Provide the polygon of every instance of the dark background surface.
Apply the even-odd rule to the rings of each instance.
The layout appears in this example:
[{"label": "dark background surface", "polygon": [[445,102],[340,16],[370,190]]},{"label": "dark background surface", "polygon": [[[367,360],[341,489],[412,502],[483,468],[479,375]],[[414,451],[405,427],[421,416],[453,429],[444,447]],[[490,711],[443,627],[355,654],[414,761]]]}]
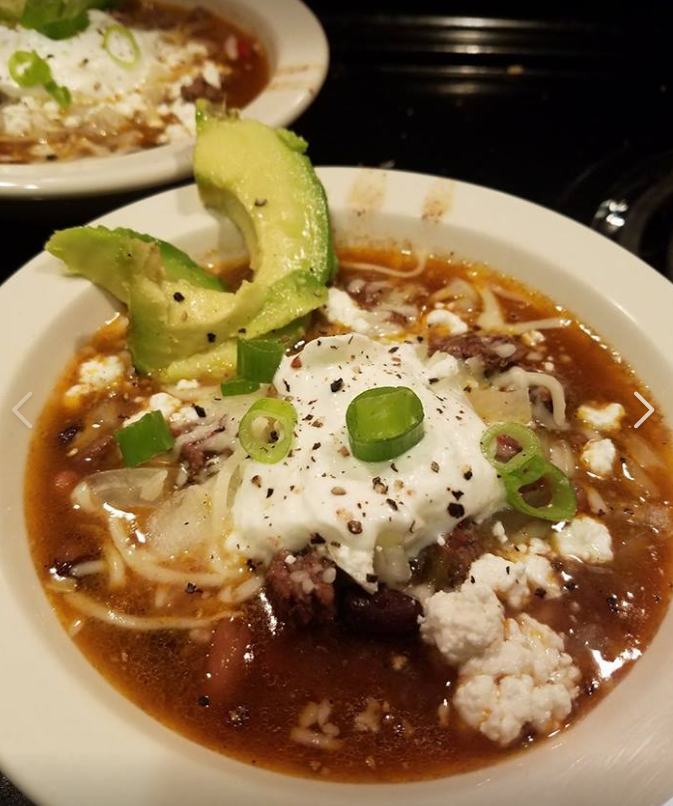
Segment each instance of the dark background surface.
[{"label": "dark background surface", "polygon": [[[632,210],[645,189],[662,186],[655,209],[648,208],[633,231],[634,216],[613,217],[609,230],[661,270],[668,271],[671,258],[673,163],[673,73],[669,19],[662,10],[651,12],[643,4],[633,5],[627,17],[611,5],[609,13],[597,5],[549,4],[520,2],[498,3],[408,2],[406,11],[391,11],[391,4],[369,0],[312,0],[310,4],[323,22],[332,46],[332,62],[327,82],[316,102],[292,127],[308,139],[315,164],[383,166],[449,176],[494,187],[549,206],[589,224],[602,201],[627,199]],[[57,201],[0,205],[0,281],[40,250],[53,228],[82,223],[138,197],[110,197],[67,205]],[[26,806],[27,802],[0,776],[0,805]]]}]

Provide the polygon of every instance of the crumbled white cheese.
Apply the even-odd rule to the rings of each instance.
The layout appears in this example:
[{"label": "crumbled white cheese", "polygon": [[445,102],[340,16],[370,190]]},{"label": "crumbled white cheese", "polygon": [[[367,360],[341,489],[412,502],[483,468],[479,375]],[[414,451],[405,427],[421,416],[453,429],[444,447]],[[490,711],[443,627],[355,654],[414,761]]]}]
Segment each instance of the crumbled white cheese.
[{"label": "crumbled white cheese", "polygon": [[529,601],[530,595],[527,584],[526,569],[524,563],[510,562],[501,557],[487,553],[478,558],[470,567],[467,585],[473,581],[478,584],[486,585],[501,599],[511,607],[519,609]]},{"label": "crumbled white cheese", "polygon": [[493,643],[487,651],[470,659],[460,668],[458,686],[452,702],[463,720],[491,740],[505,747],[517,738],[526,724],[544,735],[559,727],[571,711],[573,701],[577,696],[580,673],[565,650],[562,638],[547,626],[524,614],[515,619],[507,619],[504,629],[505,640]]},{"label": "crumbled white cheese", "polygon": [[355,302],[348,293],[340,289],[331,286],[328,292],[328,300],[324,310],[328,320],[333,323],[339,323],[345,327],[360,333],[365,334],[369,333],[371,329],[371,324],[367,318],[366,311],[363,311]]},{"label": "crumbled white cheese", "polygon": [[138,412],[130,417],[124,422],[123,427],[126,427],[138,421],[146,414],[153,411],[159,411],[170,424],[178,427],[190,423],[198,421],[199,417],[193,405],[185,404],[182,400],[164,392],[160,392],[151,396],[146,405]]},{"label": "crumbled white cheese", "polygon": [[29,132],[31,125],[31,114],[27,105],[21,101],[17,103],[7,105],[3,108],[1,118],[2,130],[9,136],[19,137]]},{"label": "crumbled white cheese", "polygon": [[451,665],[458,665],[481,653],[494,642],[503,639],[503,608],[494,593],[487,585],[465,583],[458,591],[434,593],[425,603],[425,609],[420,628],[423,639],[428,643],[435,644]]},{"label": "crumbled white cheese", "polygon": [[466,580],[460,588],[451,592],[437,592],[424,602],[424,615],[421,620],[421,634],[426,643],[434,643],[452,665],[457,665],[482,652],[498,639],[502,640],[502,625],[504,613],[500,600],[512,608],[521,609],[530,599],[531,591],[542,590],[547,598],[555,598],[561,595],[561,588],[548,560],[544,557],[534,554],[527,555],[521,562],[512,562],[492,554],[484,554],[472,563]]},{"label": "crumbled white cheese", "polygon": [[598,440],[593,440],[587,443],[582,451],[581,458],[582,463],[594,474],[602,476],[607,476],[611,474],[617,453],[614,443],[611,439],[605,438]]},{"label": "crumbled white cheese", "polygon": [[601,407],[594,407],[586,404],[579,407],[577,414],[579,418],[587,424],[599,431],[611,432],[619,429],[621,420],[625,415],[625,410],[621,404],[617,403],[611,403]]},{"label": "crumbled white cheese", "polygon": [[522,562],[513,562],[487,552],[479,558],[470,566],[468,585],[473,579],[478,584],[484,584],[491,588],[497,596],[511,608],[520,609],[526,605],[530,599],[532,590],[543,589],[545,597],[554,598],[561,594],[560,586],[548,559],[534,554],[526,555]]},{"label": "crumbled white cheese", "polygon": [[120,357],[115,355],[99,355],[82,363],[79,368],[78,383],[67,390],[64,396],[64,402],[69,405],[77,405],[82,398],[94,393],[100,392],[115,387],[123,378],[126,371],[126,365]]},{"label": "crumbled white cheese", "polygon": [[604,524],[590,516],[578,516],[556,534],[554,541],[554,545],[559,554],[574,557],[584,562],[597,564],[608,563],[613,560],[612,539],[610,532]]},{"label": "crumbled white cheese", "polygon": [[561,595],[562,591],[560,583],[552,568],[550,561],[545,557],[533,552],[529,552],[529,554],[522,560],[526,570],[526,577],[528,586],[537,594],[549,599],[552,598],[557,598]]},{"label": "crumbled white cheese", "polygon": [[430,326],[441,326],[446,328],[450,334],[457,335],[462,334],[467,332],[468,328],[467,324],[457,315],[445,309],[436,309],[429,313],[426,319],[426,323]]}]

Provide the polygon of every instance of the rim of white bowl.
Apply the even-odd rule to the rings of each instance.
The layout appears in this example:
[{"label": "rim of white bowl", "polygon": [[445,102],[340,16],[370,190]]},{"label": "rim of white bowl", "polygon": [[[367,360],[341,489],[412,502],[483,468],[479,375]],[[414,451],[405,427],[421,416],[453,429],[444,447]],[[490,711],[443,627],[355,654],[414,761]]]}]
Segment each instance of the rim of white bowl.
[{"label": "rim of white bowl", "polygon": [[[273,127],[288,126],[308,108],[319,92],[325,80],[329,64],[329,46],[322,26],[311,10],[300,0],[200,0],[200,4],[217,12],[258,36],[265,47],[269,63],[269,82],[263,90],[242,112],[243,117],[253,118]],[[36,163],[25,165],[0,165],[0,199],[39,199],[59,197],[88,197],[127,192],[163,185],[185,179],[192,174],[193,140],[186,140],[128,154],[86,158],[70,162]],[[191,6],[191,0],[170,0],[174,5]]]},{"label": "rim of white bowl", "polygon": [[[187,740],[150,718],[107,683],[78,651],[59,625],[41,590],[28,553],[21,496],[29,433],[11,411],[29,389],[35,393],[20,412],[34,422],[60,368],[59,354],[72,350],[79,335],[112,309],[108,297],[80,278],[63,277],[55,260],[43,252],[0,287],[0,339],[7,346],[0,367],[0,454],[13,460],[14,473],[4,473],[0,491],[0,627],[5,643],[0,691],[0,767],[41,806],[115,806],[120,802],[153,806],[182,806],[187,800],[208,806],[227,802],[252,806],[336,806],[365,800],[371,806],[444,806],[449,799],[454,806],[539,801],[551,806],[573,803],[662,803],[673,794],[673,769],[669,759],[673,712],[666,670],[673,664],[673,614],[669,612],[650,648],[616,689],[570,729],[494,766],[440,780],[405,784],[355,785],[294,778],[243,764]],[[673,287],[643,262],[587,228],[533,204],[477,186],[416,174],[341,168],[318,169],[329,198],[338,239],[356,243],[370,233],[375,241],[413,241],[419,250],[450,251],[488,262],[553,296],[605,336],[634,365],[668,424],[673,422],[673,401],[668,391],[673,374],[673,358],[669,353]],[[200,205],[194,186],[188,186],[153,196],[97,220],[109,226],[133,226],[200,251],[218,237],[218,224]]]}]

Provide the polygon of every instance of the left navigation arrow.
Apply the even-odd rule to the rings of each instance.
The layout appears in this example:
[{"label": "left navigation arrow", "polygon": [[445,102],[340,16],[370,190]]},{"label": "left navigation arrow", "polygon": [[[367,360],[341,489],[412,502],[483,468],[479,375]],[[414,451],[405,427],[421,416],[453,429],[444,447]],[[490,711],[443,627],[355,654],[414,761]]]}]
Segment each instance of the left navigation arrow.
[{"label": "left navigation arrow", "polygon": [[21,421],[24,425],[31,429],[32,429],[32,424],[21,414],[19,410],[22,405],[32,396],[32,392],[28,392],[12,409],[12,411]]}]

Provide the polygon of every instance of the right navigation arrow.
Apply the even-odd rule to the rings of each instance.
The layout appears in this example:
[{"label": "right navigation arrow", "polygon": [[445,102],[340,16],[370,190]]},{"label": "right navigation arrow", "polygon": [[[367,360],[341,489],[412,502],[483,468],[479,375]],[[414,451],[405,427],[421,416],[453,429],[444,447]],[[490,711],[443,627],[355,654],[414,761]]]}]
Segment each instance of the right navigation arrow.
[{"label": "right navigation arrow", "polygon": [[646,407],[648,410],[640,419],[634,426],[636,429],[645,422],[652,413],[653,413],[654,409],[644,397],[637,391],[633,393]]}]

